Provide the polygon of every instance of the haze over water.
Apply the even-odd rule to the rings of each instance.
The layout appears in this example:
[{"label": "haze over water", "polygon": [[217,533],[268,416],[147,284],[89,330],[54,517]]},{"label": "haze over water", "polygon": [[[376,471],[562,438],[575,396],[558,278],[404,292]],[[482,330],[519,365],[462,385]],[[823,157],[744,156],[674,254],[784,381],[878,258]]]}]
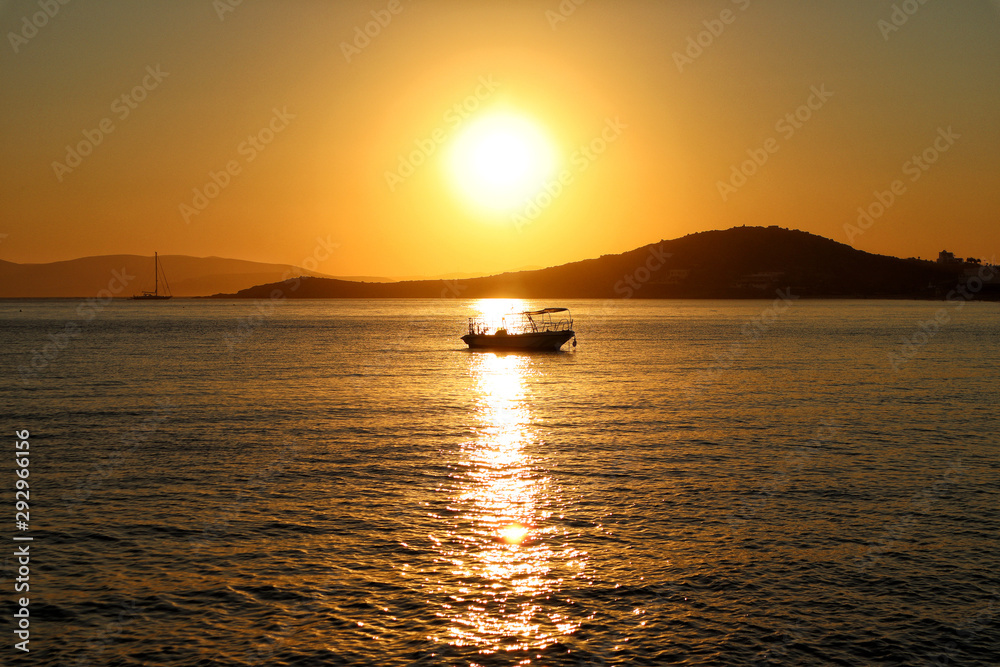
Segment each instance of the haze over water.
[{"label": "haze over water", "polygon": [[[771,302],[570,301],[579,343],[575,351],[547,354],[469,352],[459,339],[467,317],[492,304],[445,298],[433,301],[303,301],[261,310],[257,303],[177,300],[160,304],[116,302],[24,385],[15,370],[75,316],[76,301],[0,302],[8,427],[32,431],[32,651],[22,664],[290,665],[294,664],[459,665],[997,664],[1000,660],[997,406],[1000,356],[995,303],[968,303],[894,371],[890,359],[942,303],[862,301],[796,302],[768,316]],[[4,588],[11,586],[13,563],[4,560]],[[554,304],[511,301],[517,308]]]}]

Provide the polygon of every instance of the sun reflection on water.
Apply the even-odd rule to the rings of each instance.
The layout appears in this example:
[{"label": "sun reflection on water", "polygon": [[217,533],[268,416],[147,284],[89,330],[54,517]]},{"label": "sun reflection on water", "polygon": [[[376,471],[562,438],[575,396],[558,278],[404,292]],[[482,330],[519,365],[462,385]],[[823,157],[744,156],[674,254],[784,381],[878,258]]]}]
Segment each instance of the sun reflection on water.
[{"label": "sun reflection on water", "polygon": [[532,373],[531,358],[525,355],[477,353],[470,360],[473,385],[477,400],[473,422],[475,437],[464,444],[451,476],[451,498],[445,536],[439,541],[442,559],[451,573],[447,582],[440,582],[439,594],[447,600],[438,616],[447,620],[447,631],[440,639],[455,645],[477,646],[481,652],[545,648],[580,626],[566,617],[554,602],[568,569],[584,560],[587,555],[568,549],[553,551],[557,530],[547,521],[560,501],[544,469],[544,462],[530,453],[541,437],[533,423],[526,378]]}]

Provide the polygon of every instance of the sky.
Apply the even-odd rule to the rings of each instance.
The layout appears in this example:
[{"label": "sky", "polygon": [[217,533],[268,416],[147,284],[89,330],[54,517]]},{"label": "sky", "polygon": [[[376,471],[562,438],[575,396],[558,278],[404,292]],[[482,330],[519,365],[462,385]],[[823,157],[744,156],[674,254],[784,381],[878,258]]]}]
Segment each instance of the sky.
[{"label": "sky", "polygon": [[482,273],[554,265],[626,250],[700,231],[744,225],[774,225],[810,231],[871,253],[934,258],[941,249],[989,260],[997,255],[1000,169],[1000,3],[993,0],[756,0],[436,2],[432,0],[352,2],[203,0],[84,2],[73,0],[0,0],[0,123],[0,260],[46,262],[103,254],[186,254],[294,264],[321,257],[316,270],[333,275],[401,276]]}]

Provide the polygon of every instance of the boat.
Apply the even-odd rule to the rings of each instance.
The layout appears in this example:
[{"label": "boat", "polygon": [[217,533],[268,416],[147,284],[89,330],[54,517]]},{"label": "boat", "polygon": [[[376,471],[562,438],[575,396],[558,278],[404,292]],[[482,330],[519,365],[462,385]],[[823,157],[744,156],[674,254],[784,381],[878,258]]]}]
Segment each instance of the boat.
[{"label": "boat", "polygon": [[143,291],[139,294],[134,294],[132,297],[133,300],[166,300],[172,297],[169,290],[169,286],[166,280],[165,274],[163,274],[166,294],[160,294],[158,285],[159,281],[159,277],[162,271],[159,267],[158,262],[158,255],[154,252],[154,291]]},{"label": "boat", "polygon": [[468,323],[468,333],[460,337],[472,349],[537,350],[557,351],[572,338],[574,348],[576,343],[572,317],[568,309],[559,307],[503,315],[497,320],[484,317],[470,317]]}]

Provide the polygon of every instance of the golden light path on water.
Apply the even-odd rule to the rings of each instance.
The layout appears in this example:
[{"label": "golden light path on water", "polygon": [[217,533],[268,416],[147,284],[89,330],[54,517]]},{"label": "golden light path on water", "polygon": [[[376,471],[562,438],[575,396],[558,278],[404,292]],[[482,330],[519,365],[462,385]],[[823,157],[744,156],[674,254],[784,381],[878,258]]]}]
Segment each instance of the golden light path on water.
[{"label": "golden light path on water", "polygon": [[[482,352],[470,354],[470,374],[477,401],[473,421],[475,437],[463,445],[453,479],[451,509],[456,513],[441,547],[452,567],[452,577],[466,584],[451,594],[442,615],[449,620],[447,643],[479,646],[483,654],[504,650],[544,648],[580,626],[561,614],[556,606],[540,604],[554,596],[565,576],[579,576],[587,554],[555,547],[557,528],[545,525],[553,510],[562,505],[544,470],[544,464],[527,451],[539,442],[538,427],[534,425],[526,379],[535,372],[530,355]],[[524,310],[526,303],[485,299],[477,304],[482,314],[491,315]]]}]

